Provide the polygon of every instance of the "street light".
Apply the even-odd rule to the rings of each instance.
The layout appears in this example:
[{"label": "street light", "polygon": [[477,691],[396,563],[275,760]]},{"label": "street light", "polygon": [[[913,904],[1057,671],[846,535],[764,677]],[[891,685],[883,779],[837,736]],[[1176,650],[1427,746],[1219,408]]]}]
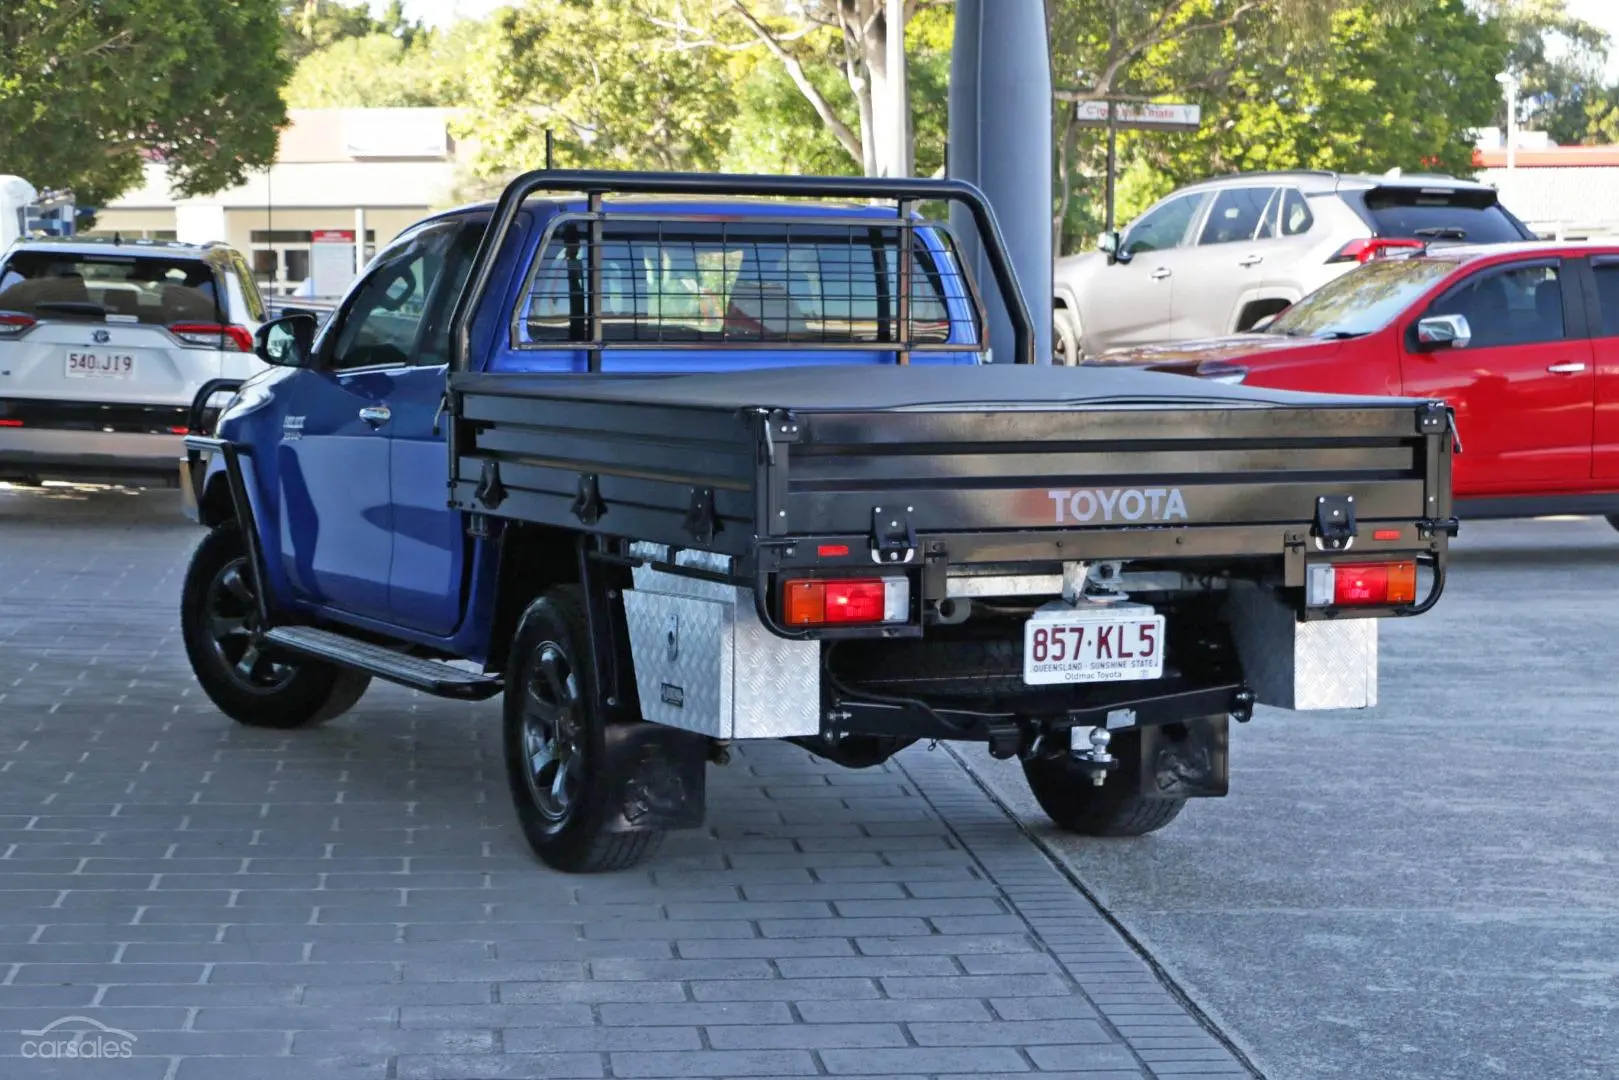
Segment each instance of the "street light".
[{"label": "street light", "polygon": [[1510,72],[1502,72],[1495,76],[1497,82],[1503,86],[1507,111],[1506,122],[1506,158],[1509,177],[1515,165],[1516,117],[1517,95],[1520,84],[1516,76]]}]

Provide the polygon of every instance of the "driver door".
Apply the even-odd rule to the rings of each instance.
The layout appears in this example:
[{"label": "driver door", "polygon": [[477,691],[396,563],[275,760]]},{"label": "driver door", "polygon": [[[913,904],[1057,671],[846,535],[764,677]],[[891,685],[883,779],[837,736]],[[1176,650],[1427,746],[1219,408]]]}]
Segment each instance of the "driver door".
[{"label": "driver door", "polygon": [[389,614],[389,573],[393,554],[394,518],[390,485],[389,400],[397,379],[407,368],[426,296],[457,225],[435,223],[404,233],[376,257],[316,341],[311,368],[296,378],[287,394],[277,469],[280,481],[280,555],[297,598],[347,614],[386,620]]},{"label": "driver door", "polygon": [[1178,287],[1174,275],[1188,266],[1187,236],[1208,195],[1198,191],[1171,197],[1155,206],[1132,224],[1121,240],[1119,260],[1101,269],[1094,280],[1100,286],[1082,310],[1082,323],[1087,337],[1097,349],[1141,346],[1179,337],[1173,330],[1173,298]]}]

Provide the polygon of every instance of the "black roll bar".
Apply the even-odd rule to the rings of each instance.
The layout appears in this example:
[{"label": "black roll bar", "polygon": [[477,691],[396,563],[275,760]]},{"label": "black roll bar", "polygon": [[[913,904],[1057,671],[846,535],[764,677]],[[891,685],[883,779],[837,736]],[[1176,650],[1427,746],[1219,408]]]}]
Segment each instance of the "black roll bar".
[{"label": "black roll bar", "polygon": [[523,204],[536,192],[579,193],[597,207],[605,194],[738,197],[792,197],[895,200],[903,208],[913,201],[934,199],[960,203],[969,209],[1014,333],[1014,363],[1035,364],[1035,337],[1030,312],[1012,267],[998,222],[986,197],[976,186],[958,179],[793,176],[536,169],[520,175],[505,186],[475,254],[472,273],[457,299],[451,321],[451,372],[468,370],[471,316],[487,291],[495,261]]}]

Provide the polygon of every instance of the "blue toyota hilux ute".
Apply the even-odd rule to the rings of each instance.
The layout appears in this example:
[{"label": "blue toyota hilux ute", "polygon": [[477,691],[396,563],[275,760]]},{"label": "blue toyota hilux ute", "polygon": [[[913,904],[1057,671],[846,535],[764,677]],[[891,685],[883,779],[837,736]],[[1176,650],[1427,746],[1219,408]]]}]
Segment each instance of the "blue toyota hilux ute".
[{"label": "blue toyota hilux ute", "polygon": [[[504,745],[514,809],[528,842],[547,865],[572,872],[621,868],[649,855],[665,831],[703,823],[706,771],[739,739],[785,739],[850,768],[874,765],[918,740],[963,740],[1021,762],[1035,797],[1059,826],[1086,835],[1141,835],[1166,825],[1190,798],[1226,795],[1230,720],[1247,721],[1257,703],[1297,710],[1375,705],[1378,620],[1428,611],[1442,592],[1449,538],[1452,417],[1441,402],[1283,393],[1147,372],[1036,364],[1030,317],[987,201],[964,182],[538,171],[515,178],[497,201],[421,220],[381,250],[325,321],[293,312],[260,327],[254,344],[270,371],[198,393],[180,467],[188,514],[207,529],[190,562],[180,603],[184,644],[200,686],[226,715],[248,726],[296,730],[340,716],[378,679],[450,699],[502,698]],[[1015,354],[987,360],[986,303],[1007,313]],[[965,257],[943,209],[977,234],[977,255]],[[981,259],[994,294],[983,295],[973,270]]]}]

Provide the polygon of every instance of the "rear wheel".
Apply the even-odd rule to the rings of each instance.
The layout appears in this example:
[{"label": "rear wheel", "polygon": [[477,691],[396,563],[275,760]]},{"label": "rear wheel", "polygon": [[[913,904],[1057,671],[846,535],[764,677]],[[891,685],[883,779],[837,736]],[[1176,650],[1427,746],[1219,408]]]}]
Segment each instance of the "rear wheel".
[{"label": "rear wheel", "polygon": [[589,689],[595,676],[582,591],[576,585],[549,590],[526,609],[512,644],[503,706],[504,736],[509,786],[520,825],[531,848],[550,867],[567,872],[586,873],[625,869],[652,855],[663,840],[662,831],[606,832],[624,783],[608,766],[604,722],[592,709]]},{"label": "rear wheel", "polygon": [[200,686],[220,710],[243,725],[275,729],[309,728],[341,715],[356,704],[370,684],[368,675],[305,659],[284,657],[262,647],[255,592],[244,541],[237,525],[233,521],[209,532],[195,551],[182,588],[181,627],[185,649]]},{"label": "rear wheel", "polygon": [[1077,321],[1067,308],[1059,306],[1054,309],[1053,334],[1053,363],[1059,366],[1073,366],[1078,364],[1082,357],[1082,341]]},{"label": "rear wheel", "polygon": [[1146,835],[1167,825],[1177,817],[1187,800],[1142,794],[1138,788],[1141,735],[1140,730],[1115,733],[1108,751],[1119,760],[1116,768],[1108,772],[1104,785],[1095,786],[1090,771],[1066,755],[1024,761],[1024,772],[1032,793],[1044,812],[1060,829],[1080,835],[1102,837],[1128,837]]}]

